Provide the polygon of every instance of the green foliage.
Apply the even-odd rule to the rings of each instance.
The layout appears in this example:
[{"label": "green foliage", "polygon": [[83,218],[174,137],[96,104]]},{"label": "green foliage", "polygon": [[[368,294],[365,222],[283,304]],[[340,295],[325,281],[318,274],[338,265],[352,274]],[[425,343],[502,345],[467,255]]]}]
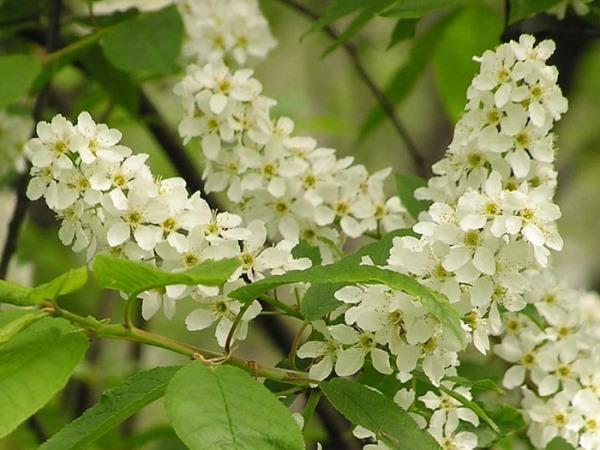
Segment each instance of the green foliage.
[{"label": "green foliage", "polygon": [[399,19],[396,24],[392,32],[387,48],[389,50],[400,42],[407,39],[413,38],[416,30],[416,26],[418,21],[417,19]]},{"label": "green foliage", "polygon": [[144,291],[176,284],[191,285],[202,284],[208,286],[217,286],[223,284],[239,267],[242,263],[237,259],[224,259],[217,261],[207,260],[183,272],[172,273],[162,271],[148,263],[136,262],[106,255],[99,255],[94,259],[93,272],[95,277],[101,287],[122,291],[130,295],[136,295]]},{"label": "green foliage", "polygon": [[331,5],[311,26],[308,31],[303,34],[302,38],[314,32],[322,29],[341,18],[356,12],[369,5],[362,0],[334,0]]},{"label": "green foliage", "polygon": [[110,29],[101,39],[101,46],[106,57],[114,67],[125,72],[140,74],[162,75],[174,72],[177,67],[176,61],[180,52],[183,35],[183,23],[175,5],[158,11],[142,14],[125,21],[119,23]]},{"label": "green foliage", "polygon": [[566,442],[563,438],[557,437],[550,441],[546,447],[546,450],[573,450],[574,448],[573,446]]},{"label": "green foliage", "polygon": [[417,176],[408,174],[404,175],[397,174],[395,178],[396,191],[402,202],[413,218],[417,219],[420,212],[427,210],[427,209],[432,202],[415,199],[414,192],[417,188],[422,187],[427,185],[427,181]]},{"label": "green foliage", "polygon": [[382,440],[393,449],[400,450],[430,450],[439,449],[438,445],[431,435],[419,428],[410,415],[392,401],[383,395],[363,385],[346,379],[337,378],[327,382],[321,383],[320,387],[331,404],[354,424],[362,426],[376,434],[377,438]]},{"label": "green foliage", "polygon": [[45,316],[45,313],[40,311],[28,312],[25,310],[17,309],[17,310],[0,313],[0,318],[4,319],[0,321],[0,345],[3,344],[11,339],[19,333],[35,322]]},{"label": "green foliage", "polygon": [[301,450],[305,448],[300,429],[285,406],[281,404],[271,392],[241,369],[230,366],[207,367],[199,362],[194,362],[177,372],[167,388],[166,401],[166,410],[172,424],[181,440],[192,450],[212,450],[216,448],[276,450]]},{"label": "green foliage", "polygon": [[26,54],[13,54],[11,55],[4,55],[0,56],[0,109],[3,108],[27,95],[34,81],[41,71],[42,64],[35,56]]},{"label": "green foliage", "polygon": [[453,7],[465,3],[466,0],[405,0],[397,2],[396,5],[385,12],[384,16],[403,18],[407,19],[414,18],[421,18],[427,14],[441,9]]},{"label": "green foliage", "polygon": [[318,247],[312,245],[306,241],[302,239],[292,250],[292,255],[296,258],[309,258],[313,265],[322,265],[322,259],[320,251]]},{"label": "green foliage", "polygon": [[503,28],[503,19],[490,8],[483,6],[473,6],[465,8],[455,15],[444,31],[433,57],[434,71],[438,90],[444,106],[453,121],[456,122],[460,117],[464,108],[467,88],[478,69],[478,64],[472,60],[473,55],[480,55],[487,49],[493,48],[499,43]]},{"label": "green foliage", "polygon": [[[409,94],[428,65],[446,26],[453,15],[451,14],[438,20],[426,31],[414,39],[413,45],[407,62],[399,67],[385,86],[384,91],[389,100],[395,105],[400,104]],[[384,121],[386,116],[380,105],[376,105],[371,111],[362,126],[359,132],[359,139],[364,139]]]},{"label": "green foliage", "polygon": [[501,438],[509,436],[522,430],[525,428],[525,422],[521,413],[516,409],[508,405],[495,402],[482,402],[481,407],[485,412],[498,427],[498,431],[494,431],[487,423],[483,423],[478,427],[472,430],[478,437],[478,446],[484,448],[489,447]]},{"label": "green foliage", "polygon": [[32,324],[8,341],[0,346],[0,414],[0,437],[7,435],[18,425],[47,403],[57,391],[63,388],[78,363],[85,353],[88,343],[86,335],[62,319],[46,317]]},{"label": "green foliage", "polygon": [[517,22],[537,13],[546,11],[557,4],[561,2],[561,0],[510,0],[510,8],[509,25]]},{"label": "green foliage", "polygon": [[34,288],[25,287],[0,280],[0,302],[21,306],[30,306],[39,304],[46,300],[54,301],[57,298],[75,291],[79,289],[85,285],[87,281],[87,267],[81,267],[76,269],[72,269],[47,283],[45,283]]},{"label": "green foliage", "polygon": [[164,395],[167,385],[179,367],[159,367],[133,375],[122,384],[102,394],[100,402],[88,410],[81,416],[55,434],[41,446],[39,450],[64,450],[79,449],[92,442],[141,409]]},{"label": "green foliage", "polygon": [[269,277],[260,281],[240,288],[230,293],[231,297],[245,302],[249,302],[268,291],[279,286],[295,283],[306,282],[315,284],[326,283],[345,283],[384,284],[394,289],[398,289],[418,299],[426,309],[435,317],[451,332],[461,345],[465,344],[459,315],[446,299],[439,294],[431,291],[409,276],[378,267],[354,264],[344,261],[335,264],[312,267],[303,271],[291,271],[281,275]]},{"label": "green foliage", "polygon": [[345,285],[342,283],[326,283],[322,284],[314,284],[309,287],[302,299],[300,307],[300,311],[306,320],[311,321],[319,319],[342,305],[343,304],[334,297],[335,292],[342,288]]}]

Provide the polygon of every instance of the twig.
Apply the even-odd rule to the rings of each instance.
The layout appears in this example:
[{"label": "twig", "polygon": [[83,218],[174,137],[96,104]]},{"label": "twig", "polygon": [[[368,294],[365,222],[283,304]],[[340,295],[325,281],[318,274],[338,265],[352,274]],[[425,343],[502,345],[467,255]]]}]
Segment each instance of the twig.
[{"label": "twig", "polygon": [[[429,175],[429,168],[427,163],[419,151],[414,141],[400,118],[397,114],[394,105],[382,90],[378,86],[369,74],[361,60],[357,50],[354,44],[346,40],[340,44],[345,50],[353,64],[356,71],[360,78],[366,85],[392,123],[396,131],[405,144],[407,150],[415,165],[419,175],[425,177]],[[278,0],[282,3],[302,14],[312,20],[319,20],[320,16],[309,8],[295,0]],[[332,26],[324,26],[322,29],[332,40],[340,42],[340,35]]]}]

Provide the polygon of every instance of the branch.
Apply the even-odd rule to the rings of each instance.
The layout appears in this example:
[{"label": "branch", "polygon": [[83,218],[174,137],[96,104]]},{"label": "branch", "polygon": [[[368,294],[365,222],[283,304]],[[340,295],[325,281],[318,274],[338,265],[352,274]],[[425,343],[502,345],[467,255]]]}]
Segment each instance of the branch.
[{"label": "branch", "polygon": [[97,320],[91,317],[84,317],[47,302],[44,309],[48,314],[65,319],[85,330],[93,337],[106,338],[129,341],[161,348],[201,361],[207,365],[216,364],[229,364],[240,368],[257,377],[265,378],[284,383],[301,386],[320,383],[316,380],[310,379],[307,373],[303,372],[272,367],[264,366],[256,362],[231,355],[226,355],[210,351],[177,341],[168,337],[140,329],[130,325],[126,326]]},{"label": "branch", "polygon": [[[426,178],[429,174],[429,166],[419,151],[416,145],[402,121],[396,112],[394,104],[378,86],[369,74],[361,60],[356,47],[351,42],[347,41],[341,42],[339,33],[332,26],[323,26],[322,31],[329,36],[332,40],[340,42],[348,55],[359,77],[366,85],[392,123],[396,131],[404,143],[409,154],[413,161],[419,175]],[[320,16],[306,6],[295,0],[278,0],[282,3],[314,21],[319,20]]]},{"label": "branch", "polygon": [[[31,167],[29,163],[26,163],[26,167],[17,180],[15,185],[16,197],[16,206],[8,226],[8,231],[0,262],[0,278],[6,278],[9,264],[12,257],[16,250],[22,223],[24,222],[29,201],[26,195],[26,191]],[[47,52],[50,53],[55,50],[58,44],[60,31],[60,15],[62,7],[62,0],[50,0],[48,3],[48,28],[46,34],[45,44]],[[34,128],[32,135],[35,133],[35,127],[38,121],[42,119],[47,100],[50,82],[42,87],[37,96],[33,112]]]}]

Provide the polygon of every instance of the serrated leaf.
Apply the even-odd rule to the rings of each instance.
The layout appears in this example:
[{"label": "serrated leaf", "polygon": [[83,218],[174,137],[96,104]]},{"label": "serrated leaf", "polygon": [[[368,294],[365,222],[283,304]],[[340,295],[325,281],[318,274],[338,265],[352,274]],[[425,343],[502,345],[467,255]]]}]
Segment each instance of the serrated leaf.
[{"label": "serrated leaf", "polygon": [[401,41],[413,38],[416,30],[416,26],[418,22],[418,19],[401,19],[397,21],[397,22],[391,34],[387,49],[388,50],[395,46]]},{"label": "serrated leaf", "polygon": [[169,384],[166,395],[166,411],[171,423],[180,439],[192,450],[234,449],[245,450],[304,450],[305,447],[300,429],[285,406],[281,404],[269,390],[241,369],[230,366],[207,367],[199,362],[194,362],[177,372]]},{"label": "serrated leaf", "polygon": [[478,436],[478,446],[485,448],[489,447],[495,442],[500,439],[518,432],[524,429],[526,424],[521,413],[513,407],[505,404],[490,402],[485,402],[480,405],[488,416],[492,418],[501,431],[498,433],[494,431],[485,422],[476,428],[470,425],[467,427],[469,431],[473,431]]},{"label": "serrated leaf", "polygon": [[346,379],[336,378],[331,381],[321,383],[320,387],[331,404],[355,425],[359,425],[369,430],[394,450],[439,450],[439,446],[430,434],[419,428],[410,415],[391,400],[381,394],[358,383]]},{"label": "serrated leaf", "polygon": [[259,296],[272,289],[283,285],[303,282],[315,284],[330,283],[359,284],[384,284],[394,289],[400,290],[414,297],[453,334],[459,343],[464,346],[465,340],[460,317],[457,312],[441,294],[431,291],[409,276],[385,269],[373,266],[361,265],[342,261],[335,264],[312,267],[302,271],[291,271],[285,274],[269,277],[252,284],[240,288],[230,293],[230,297],[246,302],[252,301]]},{"label": "serrated leaf", "polygon": [[503,18],[492,9],[483,5],[466,7],[454,16],[450,24],[446,27],[433,57],[434,72],[437,86],[443,104],[450,117],[454,122],[458,121],[464,110],[466,99],[466,91],[479,67],[477,63],[472,60],[473,55],[479,55],[499,44],[503,28]]},{"label": "serrated leaf", "polygon": [[101,40],[101,44],[104,54],[114,67],[125,72],[142,73],[149,73],[153,75],[162,75],[174,72],[177,67],[176,62],[180,52],[183,36],[183,26],[181,18],[175,6],[171,6],[161,10],[142,14],[118,24],[106,31]]},{"label": "serrated leaf", "polygon": [[75,420],[64,427],[55,434],[38,449],[41,450],[70,450],[80,449],[91,443],[141,409],[163,396],[169,382],[180,367],[161,367],[138,373],[129,378],[122,384],[102,394],[100,401]]},{"label": "serrated leaf", "polygon": [[399,2],[393,7],[388,10],[383,14],[387,17],[410,18],[420,18],[427,14],[443,9],[457,6],[465,2],[467,0],[404,0]]},{"label": "serrated leaf", "polygon": [[417,188],[422,187],[427,185],[427,181],[417,176],[411,175],[407,175],[397,174],[395,178],[396,191],[402,202],[402,203],[406,208],[413,218],[417,219],[420,212],[427,210],[431,203],[430,201],[417,200],[414,195],[414,192]]},{"label": "serrated leaf", "polygon": [[517,22],[537,13],[544,12],[561,2],[563,0],[510,0],[510,6],[509,25]]},{"label": "serrated leaf", "polygon": [[[409,55],[408,61],[399,67],[385,87],[384,91],[389,100],[395,105],[400,104],[408,95],[427,66],[442,34],[450,19],[454,15],[450,14],[442,18],[436,22],[425,32],[421,35],[416,37]],[[380,105],[376,105],[371,111],[359,131],[358,139],[363,140],[385,120],[386,116]]]},{"label": "serrated leaf", "polygon": [[362,247],[354,253],[343,258],[340,262],[343,263],[347,263],[360,264],[363,257],[368,257],[377,265],[386,265],[390,254],[390,250],[393,245],[393,241],[396,237],[409,236],[417,236],[411,229],[399,229],[385,234],[377,241]]},{"label": "serrated leaf", "polygon": [[0,56],[0,109],[1,109],[16,101],[26,97],[35,80],[41,71],[42,67],[41,63],[35,56],[28,54],[14,54],[12,55],[4,55]]},{"label": "serrated leaf", "polygon": [[161,270],[148,263],[136,262],[106,255],[99,255],[94,258],[93,272],[96,279],[101,287],[122,291],[130,295],[135,295],[147,290],[153,289],[175,284],[217,286],[224,284],[228,279],[241,265],[241,261],[236,258],[215,261],[207,260],[183,272],[170,273]]},{"label": "serrated leaf", "polygon": [[88,346],[88,340],[84,333],[62,319],[46,317],[32,324],[23,331],[4,344],[0,345],[0,417],[0,437],[5,436],[49,401],[66,383],[76,366],[82,358]]}]

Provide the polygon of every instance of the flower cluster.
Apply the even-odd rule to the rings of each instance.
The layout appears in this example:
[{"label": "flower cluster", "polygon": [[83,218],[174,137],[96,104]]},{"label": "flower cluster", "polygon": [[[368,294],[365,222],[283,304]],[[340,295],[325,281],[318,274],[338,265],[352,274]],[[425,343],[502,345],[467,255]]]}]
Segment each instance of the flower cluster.
[{"label": "flower cluster", "polygon": [[[59,236],[64,245],[72,245],[75,252],[87,249],[88,259],[100,252],[133,260],[152,262],[164,270],[175,271],[188,269],[205,260],[240,257],[244,265],[222,289],[202,286],[192,288],[181,286],[168,286],[165,292],[153,291],[143,293],[143,315],[147,320],[162,306],[167,317],[173,317],[176,301],[191,296],[200,306],[185,319],[189,330],[204,329],[218,321],[216,332],[219,343],[223,345],[235,318],[241,310],[241,304],[226,295],[246,279],[255,280],[267,275],[307,267],[311,262],[306,259],[294,259],[291,254],[292,244],[282,240],[275,246],[265,248],[266,230],[262,222],[255,220],[243,227],[240,216],[212,210],[198,192],[189,196],[182,178],[161,179],[154,176],[146,163],[148,154],[136,154],[120,143],[122,133],[103,124],[96,124],[87,112],[81,112],[75,125],[60,115],[54,117],[51,123],[41,122],[37,124],[37,136],[27,143],[27,154],[33,166],[27,194],[32,201],[42,197],[61,221]],[[244,338],[248,322],[260,312],[260,305],[256,302],[244,312],[241,326],[236,329],[236,338]]]},{"label": "flower cluster", "polygon": [[280,236],[293,242],[303,239],[320,246],[326,251],[323,241],[342,243],[344,235],[354,238],[366,232],[388,231],[404,227],[407,220],[405,210],[398,197],[385,198],[384,181],[391,171],[387,169],[371,174],[361,165],[352,165],[352,158],[337,159],[334,149],[318,147],[314,138],[293,136],[294,122],[288,118],[271,119],[270,110],[276,101],[261,95],[262,86],[252,75],[252,70],[243,69],[232,72],[224,63],[210,63],[204,66],[188,66],[187,76],[176,86],[176,93],[181,97],[186,114],[180,124],[179,131],[185,143],[193,138],[200,139],[206,163],[205,176],[207,192],[226,191],[229,199],[246,219],[263,218],[269,225],[269,237],[274,238]]},{"label": "flower cluster", "polygon": [[267,55],[276,45],[276,41],[270,31],[268,23],[261,12],[257,0],[176,0],[185,25],[186,36],[183,51],[186,58],[200,64],[224,60],[240,66],[246,66],[255,61],[264,59]]},{"label": "flower cluster", "polygon": [[505,373],[503,382],[506,388],[521,388],[523,395],[522,405],[529,423],[528,435],[535,448],[545,448],[552,439],[559,436],[578,449],[590,450],[600,448],[600,377],[596,369],[600,363],[600,354],[596,344],[600,338],[599,325],[600,297],[594,293],[582,293],[566,288],[551,271],[547,270],[540,273],[531,280],[526,295],[527,302],[535,308],[532,314],[514,313],[505,315],[504,319],[506,331],[501,343],[495,346],[494,352],[512,365]]},{"label": "flower cluster", "polygon": [[[503,317],[524,309],[529,301],[526,280],[548,265],[549,249],[560,250],[563,244],[555,225],[561,211],[552,201],[556,179],[553,163],[555,150],[552,126],[567,109],[567,103],[556,83],[558,71],[545,63],[555,48],[551,40],[535,44],[533,37],[525,35],[517,42],[506,43],[478,58],[482,68],[469,87],[467,109],[458,124],[445,158],[434,166],[434,177],[416,193],[419,198],[432,202],[428,210],[420,214],[419,222],[412,228],[420,237],[395,237],[387,268],[415,277],[424,285],[445,295],[463,319],[465,336],[483,354],[490,349],[489,336],[502,333],[505,328]],[[331,338],[326,348],[328,352],[313,368],[316,377],[326,375],[323,361],[330,357],[339,376],[357,372],[364,364],[364,355],[369,352],[372,366],[381,373],[393,373],[387,354],[394,356],[397,377],[404,383],[414,376],[415,369],[420,368],[434,385],[438,387],[446,376],[455,375],[460,348],[446,328],[412,297],[384,286],[373,285],[343,288],[335,294],[337,298],[348,305],[344,313],[345,324],[329,326],[327,330]],[[474,448],[476,441],[472,436],[452,437],[457,429],[457,421],[442,420],[434,414],[429,423],[430,432],[441,442],[452,442],[458,448]],[[301,347],[301,356],[318,356]],[[460,439],[471,444],[458,445]],[[316,345],[307,342],[309,351]]]}]

